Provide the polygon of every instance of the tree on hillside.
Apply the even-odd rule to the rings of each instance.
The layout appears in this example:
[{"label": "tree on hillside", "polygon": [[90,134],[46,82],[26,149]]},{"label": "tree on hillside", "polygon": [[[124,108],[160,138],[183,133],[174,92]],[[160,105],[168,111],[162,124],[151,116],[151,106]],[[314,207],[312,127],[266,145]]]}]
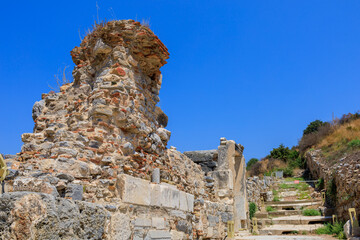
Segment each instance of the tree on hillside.
[{"label": "tree on hillside", "polygon": [[309,134],[314,132],[318,131],[320,127],[326,124],[327,123],[320,120],[316,120],[311,122],[310,123],[307,127],[303,132],[303,135]]},{"label": "tree on hillside", "polygon": [[270,157],[274,159],[284,160],[282,161],[287,162],[288,159],[290,154],[291,154],[291,150],[287,147],[286,148],[283,144],[279,144],[281,145],[277,148],[274,148],[270,153]]},{"label": "tree on hillside", "polygon": [[252,158],[247,162],[246,169],[247,170],[249,170],[253,165],[259,161],[257,158]]}]

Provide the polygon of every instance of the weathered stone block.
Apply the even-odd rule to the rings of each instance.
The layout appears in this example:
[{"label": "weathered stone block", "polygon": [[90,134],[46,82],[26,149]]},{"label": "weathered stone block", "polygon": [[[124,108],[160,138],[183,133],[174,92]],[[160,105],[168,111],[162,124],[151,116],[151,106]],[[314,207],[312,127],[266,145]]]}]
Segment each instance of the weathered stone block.
[{"label": "weathered stone block", "polygon": [[111,217],[110,232],[112,239],[130,239],[131,236],[130,219],[128,215],[120,213],[116,213]]},{"label": "weathered stone block", "polygon": [[179,198],[180,202],[179,203],[179,209],[183,211],[188,211],[188,205],[186,193],[182,191],[180,191]]},{"label": "weathered stone block", "polygon": [[172,216],[177,217],[182,219],[186,219],[186,214],[182,211],[177,210],[173,210],[170,212],[170,216]]},{"label": "weathered stone block", "polygon": [[160,207],[161,205],[161,189],[159,184],[150,184],[151,190],[151,200],[150,202],[151,206],[156,206]]},{"label": "weathered stone block", "polygon": [[146,234],[145,240],[162,239],[164,240],[169,239],[169,240],[171,239],[171,235],[169,231],[161,230],[150,230],[147,235]]},{"label": "weathered stone block", "polygon": [[136,218],[134,223],[135,227],[151,227],[152,225],[152,221],[151,219],[143,218]]},{"label": "weathered stone block", "polygon": [[68,184],[66,188],[65,197],[68,197],[72,199],[73,200],[82,200],[83,196],[83,186],[78,184]]},{"label": "weathered stone block", "polygon": [[152,227],[156,228],[157,229],[164,229],[166,228],[165,223],[165,219],[162,217],[153,217],[152,220]]},{"label": "weathered stone block", "polygon": [[210,227],[212,227],[216,226],[219,222],[219,218],[218,216],[208,215],[207,217],[209,224]]},{"label": "weathered stone block", "polygon": [[54,197],[58,197],[59,195],[56,188],[48,182],[45,182],[44,180],[36,178],[28,177],[19,177],[14,180],[13,187],[13,192],[20,191],[37,192],[50,194],[54,196]]},{"label": "weathered stone block", "polygon": [[215,171],[211,173],[212,176],[215,180],[219,189],[233,189],[233,175],[231,171],[232,170],[223,170],[219,171]]},{"label": "weathered stone block", "polygon": [[150,185],[148,181],[130,176],[130,175],[123,174],[117,177],[117,184],[118,191],[123,202],[128,203],[142,205],[150,205],[151,199],[151,189]]},{"label": "weathered stone block", "polygon": [[192,229],[192,225],[186,221],[185,220],[181,220],[177,222],[176,227],[177,230],[183,232],[187,234],[191,234]]},{"label": "weathered stone block", "polygon": [[194,195],[187,193],[186,192],[187,202],[188,210],[189,212],[193,212],[194,208]]},{"label": "weathered stone block", "polygon": [[162,184],[160,185],[161,193],[161,205],[164,207],[176,209],[179,209],[180,199],[180,191],[174,186],[173,186],[166,184]]}]

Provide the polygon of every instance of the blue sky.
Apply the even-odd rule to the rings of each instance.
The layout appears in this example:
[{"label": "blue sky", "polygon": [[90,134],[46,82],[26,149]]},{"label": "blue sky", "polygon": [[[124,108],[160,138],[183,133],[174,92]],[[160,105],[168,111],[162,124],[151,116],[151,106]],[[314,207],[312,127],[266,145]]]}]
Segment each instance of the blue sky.
[{"label": "blue sky", "polygon": [[[214,1],[164,1],[105,1],[97,0],[99,19],[126,19],[149,20],[152,29],[169,49],[170,57],[167,64],[162,68],[163,84],[160,94],[160,106],[169,117],[168,129],[173,132],[169,145],[177,146],[180,151],[192,150],[213,149],[219,146],[219,137],[226,137],[244,145],[247,160],[253,157],[261,158],[268,154],[270,150],[282,143],[289,146],[297,144],[303,129],[314,119],[331,120],[333,112],[336,116],[359,110],[360,96],[360,1],[355,0],[339,1],[284,0]],[[97,17],[96,1],[62,1],[4,1],[0,10],[1,33],[0,44],[0,80],[1,84],[0,105],[0,153],[19,153],[21,146],[21,133],[32,132],[33,124],[31,114],[33,102],[41,99],[41,94],[51,90],[47,85],[55,85],[54,74],[67,65],[71,71],[73,66],[69,51],[80,43],[79,33],[83,35]]]}]

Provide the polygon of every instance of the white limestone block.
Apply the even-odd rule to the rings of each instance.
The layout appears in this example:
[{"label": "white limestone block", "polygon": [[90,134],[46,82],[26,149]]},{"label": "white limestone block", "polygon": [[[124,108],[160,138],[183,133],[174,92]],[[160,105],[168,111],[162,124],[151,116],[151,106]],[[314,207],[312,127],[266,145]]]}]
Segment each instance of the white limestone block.
[{"label": "white limestone block", "polygon": [[151,190],[151,203],[150,201],[151,206],[154,206],[161,207],[161,189],[159,184],[150,184]]},{"label": "white limestone block", "polygon": [[168,184],[160,184],[161,194],[161,205],[164,207],[175,209],[179,209],[180,199],[180,191],[174,186],[172,186]]},{"label": "white limestone block", "polygon": [[194,195],[187,193],[186,192],[187,202],[188,210],[189,212],[193,212],[194,208]]},{"label": "white limestone block", "polygon": [[166,229],[165,220],[163,217],[153,217],[152,220],[152,227],[158,229]]},{"label": "white limestone block", "polygon": [[123,174],[122,174],[118,177],[117,181],[117,185],[118,191],[123,202],[126,203],[141,205],[146,205],[146,206],[150,205],[151,199],[151,189],[149,181],[148,181],[138,178],[133,177],[129,175]]},{"label": "white limestone block", "polygon": [[179,209],[183,211],[188,211],[188,205],[186,192],[180,191],[179,190],[180,195],[179,193]]}]

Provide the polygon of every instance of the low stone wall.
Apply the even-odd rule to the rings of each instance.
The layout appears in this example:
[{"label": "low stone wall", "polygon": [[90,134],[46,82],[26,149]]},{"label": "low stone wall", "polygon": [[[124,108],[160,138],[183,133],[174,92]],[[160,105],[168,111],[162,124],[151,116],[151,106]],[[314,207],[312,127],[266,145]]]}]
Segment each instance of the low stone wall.
[{"label": "low stone wall", "polygon": [[[2,195],[0,199],[0,216],[5,216],[4,221],[0,222],[0,234],[10,239],[131,239],[191,239],[200,237],[216,239],[221,239],[225,234],[227,221],[232,220],[233,209],[231,205],[198,199],[195,200],[193,195],[177,189],[176,186],[165,183],[156,184],[146,180],[123,174],[118,176],[116,183],[116,191],[120,200],[111,204],[96,204],[62,198],[50,191],[46,193],[22,192],[22,188],[17,188],[18,192],[11,192]],[[33,190],[39,190],[37,184],[26,185]],[[47,222],[51,222],[58,227],[51,228]],[[70,228],[65,228],[68,223]],[[77,224],[72,224],[73,220]],[[89,226],[93,224],[97,226]]]},{"label": "low stone wall", "polygon": [[359,161],[360,157],[360,152],[354,153],[341,158],[332,165],[329,164],[322,156],[321,150],[314,150],[306,153],[307,165],[313,179],[318,179],[323,178],[325,183],[325,187],[327,187],[330,181],[334,180],[336,187],[336,196],[335,209],[336,213],[340,219],[349,220],[348,209],[351,208],[355,208],[358,214],[360,211],[360,165]]}]

